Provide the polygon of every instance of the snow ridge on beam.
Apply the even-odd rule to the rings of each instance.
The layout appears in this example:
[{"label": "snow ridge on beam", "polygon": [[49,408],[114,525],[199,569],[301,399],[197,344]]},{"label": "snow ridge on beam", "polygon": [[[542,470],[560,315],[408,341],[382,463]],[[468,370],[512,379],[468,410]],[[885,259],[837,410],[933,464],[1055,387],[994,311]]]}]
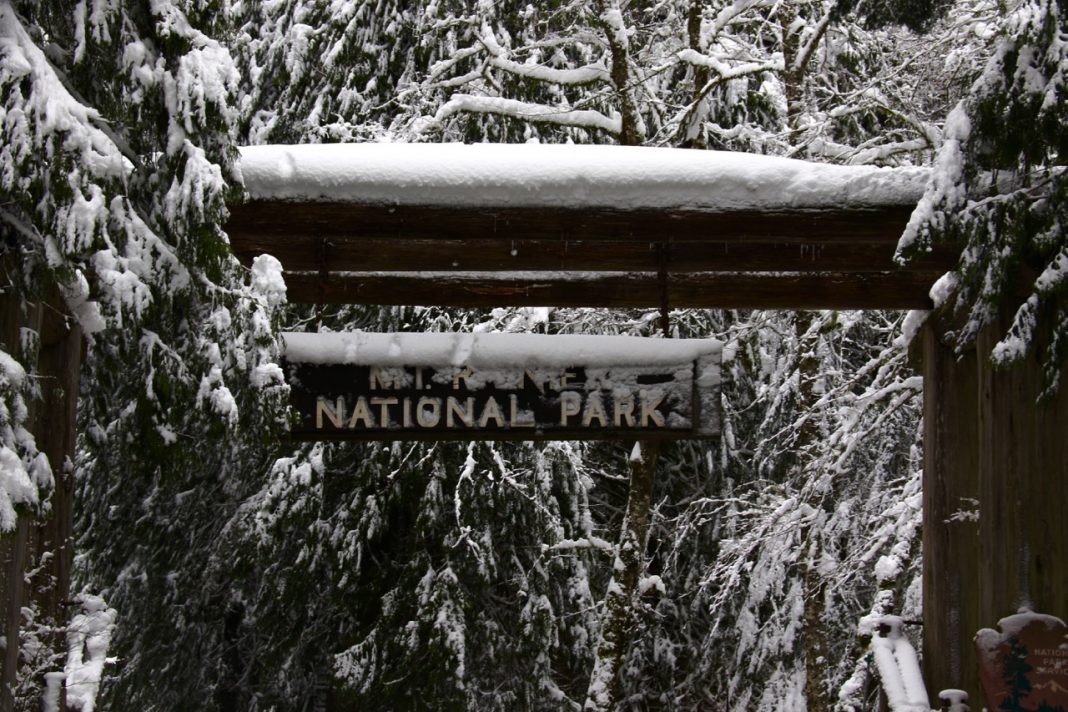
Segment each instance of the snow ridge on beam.
[{"label": "snow ridge on beam", "polygon": [[409,205],[479,208],[602,208],[628,210],[645,208],[719,211],[752,210],[857,209],[915,205],[923,193],[929,173],[927,169],[831,165],[763,155],[687,149],[593,145],[489,144],[396,144],[366,143],[252,146],[242,148],[239,165],[248,195],[253,199],[338,202],[400,206]]}]

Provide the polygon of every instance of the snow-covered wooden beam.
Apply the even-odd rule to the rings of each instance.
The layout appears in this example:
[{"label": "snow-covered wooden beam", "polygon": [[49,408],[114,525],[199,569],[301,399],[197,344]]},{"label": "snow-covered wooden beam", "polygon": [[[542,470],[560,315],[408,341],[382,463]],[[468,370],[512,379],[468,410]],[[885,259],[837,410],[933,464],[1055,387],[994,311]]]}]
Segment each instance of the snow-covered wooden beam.
[{"label": "snow-covered wooden beam", "polygon": [[928,308],[927,289],[957,258],[951,250],[939,250],[900,268],[893,260],[895,246],[927,177],[923,170],[831,166],[773,157],[705,151],[603,146],[352,144],[244,148],[240,165],[250,200],[234,207],[227,228],[235,254],[246,263],[267,252],[284,264],[291,301],[474,306],[520,305],[657,306],[666,290],[671,305],[697,307],[782,308]]}]

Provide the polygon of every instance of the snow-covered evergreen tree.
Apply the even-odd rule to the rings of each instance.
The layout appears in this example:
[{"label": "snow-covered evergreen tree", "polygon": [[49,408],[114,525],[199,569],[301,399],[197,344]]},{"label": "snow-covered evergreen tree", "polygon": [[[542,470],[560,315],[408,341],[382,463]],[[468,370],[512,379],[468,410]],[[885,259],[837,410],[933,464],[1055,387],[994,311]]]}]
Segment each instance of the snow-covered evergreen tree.
[{"label": "snow-covered evergreen tree", "polygon": [[[273,363],[273,310],[282,300],[277,262],[261,259],[250,278],[231,256],[221,226],[227,198],[235,194],[233,130],[237,73],[226,49],[214,38],[223,34],[224,6],[213,2],[133,3],[0,2],[0,132],[0,219],[10,266],[7,298],[37,302],[54,286],[61,291],[66,309],[88,337],[80,411],[83,437],[77,467],[83,579],[138,625],[120,626],[115,640],[124,655],[137,656],[126,644],[137,629],[165,619],[157,611],[138,610],[138,587],[174,586],[172,558],[184,552],[175,532],[196,538],[203,530],[175,528],[182,498],[210,497],[212,488],[227,484],[224,463],[233,463],[244,451],[232,441],[251,443],[243,428],[263,422],[283,393],[280,370]],[[28,670],[15,694],[27,710],[41,705],[31,691],[43,682]],[[12,400],[10,431],[18,442],[19,402]],[[5,367],[12,394],[18,396],[18,369]],[[32,454],[32,443],[23,441],[23,462]]]},{"label": "snow-covered evergreen tree", "polygon": [[1049,395],[1058,388],[1060,374],[1068,356],[1068,199],[1068,132],[1064,119],[1068,106],[1068,8],[1053,0],[1019,1],[1000,24],[997,48],[981,76],[947,120],[945,144],[938,155],[930,187],[914,215],[899,248],[906,259],[938,240],[963,246],[961,265],[940,285],[938,300],[962,317],[956,343],[961,350],[973,344],[980,331],[995,323],[1003,310],[1015,311],[1007,332],[1000,333],[992,358],[997,365],[1009,365],[1037,347],[1043,349],[1043,377]]}]

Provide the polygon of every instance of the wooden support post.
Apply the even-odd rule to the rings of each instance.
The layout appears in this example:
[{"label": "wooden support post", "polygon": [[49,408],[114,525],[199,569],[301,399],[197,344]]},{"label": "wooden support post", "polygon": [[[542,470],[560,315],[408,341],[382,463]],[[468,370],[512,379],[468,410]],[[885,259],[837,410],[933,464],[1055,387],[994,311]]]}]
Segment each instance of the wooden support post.
[{"label": "wooden support post", "polygon": [[642,441],[636,445],[630,461],[631,473],[627,510],[617,547],[612,577],[606,594],[600,634],[595,660],[584,708],[588,712],[607,712],[616,708],[618,688],[618,672],[625,654],[638,591],[638,585],[645,559],[653,487],[660,446],[657,441]]},{"label": "wooden support post", "polygon": [[28,547],[29,522],[24,516],[20,516],[14,532],[4,535],[0,541],[0,552],[2,552],[3,580],[2,598],[4,621],[4,633],[6,644],[3,657],[2,684],[0,688],[0,712],[11,712],[14,708],[14,689],[18,667],[20,647],[19,643],[22,618],[21,611],[25,595],[24,576]]},{"label": "wooden support post", "polygon": [[923,330],[924,427],[923,523],[922,536],[923,564],[923,671],[930,699],[937,699],[940,689],[964,689],[974,701],[979,693],[976,656],[972,641],[975,631],[987,624],[979,617],[978,600],[980,592],[978,522],[967,513],[978,514],[978,382],[976,353],[972,351],[959,360],[952,347],[944,342],[944,328],[933,315]]},{"label": "wooden support post", "polygon": [[[924,675],[933,697],[943,688],[964,689],[977,709],[981,702],[973,637],[980,628],[995,627],[997,621],[1022,607],[1068,619],[1068,367],[1062,371],[1060,392],[1051,404],[1036,404],[1042,386],[1040,363],[1046,345],[1042,343],[1020,363],[1008,368],[995,368],[989,356],[1012,315],[1006,314],[978,337],[975,352],[958,359],[942,338],[948,328],[933,317],[924,333],[925,450],[923,551],[924,555]],[[975,523],[958,513],[971,511],[970,498],[978,501],[979,520]]]},{"label": "wooden support post", "polygon": [[1053,402],[1039,405],[1035,402],[1041,390],[1041,355],[1047,345],[1043,342],[1018,365],[1000,370],[993,367],[989,354],[1009,320],[1004,314],[1000,323],[982,333],[978,341],[980,455],[978,465],[981,514],[979,533],[980,543],[981,580],[980,615],[985,627],[993,627],[1000,618],[1016,612],[1021,605],[1068,620],[1068,368],[1062,369],[1060,392]]}]

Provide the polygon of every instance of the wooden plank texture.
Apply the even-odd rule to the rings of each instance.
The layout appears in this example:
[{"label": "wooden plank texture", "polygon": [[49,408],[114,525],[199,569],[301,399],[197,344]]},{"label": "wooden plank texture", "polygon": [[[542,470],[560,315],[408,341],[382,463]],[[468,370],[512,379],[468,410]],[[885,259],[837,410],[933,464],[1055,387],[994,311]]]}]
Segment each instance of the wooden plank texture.
[{"label": "wooden plank texture", "polygon": [[972,640],[977,629],[990,624],[979,617],[979,553],[978,522],[958,514],[978,509],[978,365],[974,350],[959,359],[944,339],[945,328],[933,315],[923,330],[924,424],[923,524],[922,535],[923,569],[923,670],[930,700],[937,700],[942,689],[964,689],[972,701],[979,700],[978,664]]},{"label": "wooden plank texture", "polygon": [[[909,213],[905,209],[775,212],[735,211],[730,213],[553,209],[464,210],[435,207],[383,207],[328,203],[295,203],[256,201],[233,208],[227,228],[234,253],[247,264],[258,254],[271,253],[291,271],[607,270],[632,271],[667,269],[672,272],[745,270],[762,271],[894,271],[893,253]],[[945,272],[955,261],[955,250],[940,248],[915,260],[910,269]]]},{"label": "wooden plank texture", "polygon": [[[938,276],[954,265],[957,251],[941,247],[901,268],[892,261],[897,242],[911,212],[911,205],[861,210],[754,211],[619,210],[542,207],[494,209],[366,205],[330,202],[259,200],[233,206],[227,228],[235,254],[248,265],[258,254],[274,254],[286,269],[290,300],[299,303],[351,303],[477,307],[538,305],[640,308],[660,306],[664,290],[654,276],[669,273],[666,293],[670,306],[720,308],[929,308],[928,290]],[[592,278],[580,272],[617,273]],[[427,280],[419,273],[436,273]]]},{"label": "wooden plank texture", "polygon": [[[1041,389],[1040,358],[1034,351],[1019,364],[1003,369],[994,368],[988,355],[1010,321],[1012,311],[1006,311],[999,321],[981,333],[977,345],[979,356],[979,487],[981,504],[980,537],[981,582],[980,613],[986,627],[991,627],[1000,619],[1026,604],[1036,611],[1068,619],[1068,424],[1068,366],[1062,370],[1060,394],[1050,403],[1036,405],[1035,401]],[[1040,325],[1038,334],[1048,331]]]},{"label": "wooden plank texture", "polygon": [[[972,641],[977,629],[994,627],[998,620],[1015,613],[1022,606],[1064,619],[1068,616],[1068,390],[1063,387],[1051,403],[1036,404],[1041,388],[1041,357],[1048,345],[1040,335],[1038,347],[1010,368],[994,368],[989,355],[1011,321],[1013,310],[1008,308],[978,336],[975,352],[958,359],[944,339],[954,325],[931,320],[924,333],[925,447],[923,548],[924,554],[924,675],[932,693],[949,686],[969,691],[973,710],[984,704],[978,688],[978,665]],[[955,511],[971,508],[961,498],[978,499],[979,524],[953,520]],[[1061,384],[1068,383],[1068,366],[1061,372]],[[1040,323],[1037,334],[1046,335],[1049,329]],[[988,706],[1000,704],[1000,700],[986,700]]]},{"label": "wooden plank texture", "polygon": [[896,243],[911,213],[913,205],[873,209],[783,211],[740,210],[721,212],[648,209],[622,210],[545,207],[487,209],[428,206],[387,206],[324,202],[257,200],[230,206],[231,214],[226,227],[229,234],[290,237],[294,235],[337,236],[355,239],[434,240],[479,238],[638,241],[669,239],[676,242],[721,240],[736,241],[760,240],[835,241],[851,242],[872,240]]},{"label": "wooden plank texture", "polygon": [[[885,271],[898,269],[893,259],[896,244],[889,241],[844,242],[836,241],[696,241],[662,243],[654,241],[472,238],[468,240],[452,239],[399,239],[340,236],[320,237],[307,234],[275,235],[231,233],[236,255],[248,265],[259,254],[269,253],[279,259],[287,269],[295,271],[318,271],[324,264],[329,271],[566,271],[657,271],[662,264],[670,272],[729,271],[740,270],[771,271]],[[956,261],[956,252],[943,248],[915,260],[909,267],[910,271],[948,270]]]},{"label": "wooden plank texture", "polygon": [[[472,307],[499,306],[578,306],[624,308],[652,308],[661,305],[661,286],[655,274],[644,273],[596,275],[580,278],[533,274],[528,276],[460,275],[351,274],[322,276],[311,272],[286,273],[289,301],[300,303],[346,303]],[[678,308],[851,309],[874,308],[911,309],[931,308],[928,291],[939,273],[909,272],[886,272],[878,273],[770,273],[719,273],[671,274],[665,283],[668,305]]]}]

